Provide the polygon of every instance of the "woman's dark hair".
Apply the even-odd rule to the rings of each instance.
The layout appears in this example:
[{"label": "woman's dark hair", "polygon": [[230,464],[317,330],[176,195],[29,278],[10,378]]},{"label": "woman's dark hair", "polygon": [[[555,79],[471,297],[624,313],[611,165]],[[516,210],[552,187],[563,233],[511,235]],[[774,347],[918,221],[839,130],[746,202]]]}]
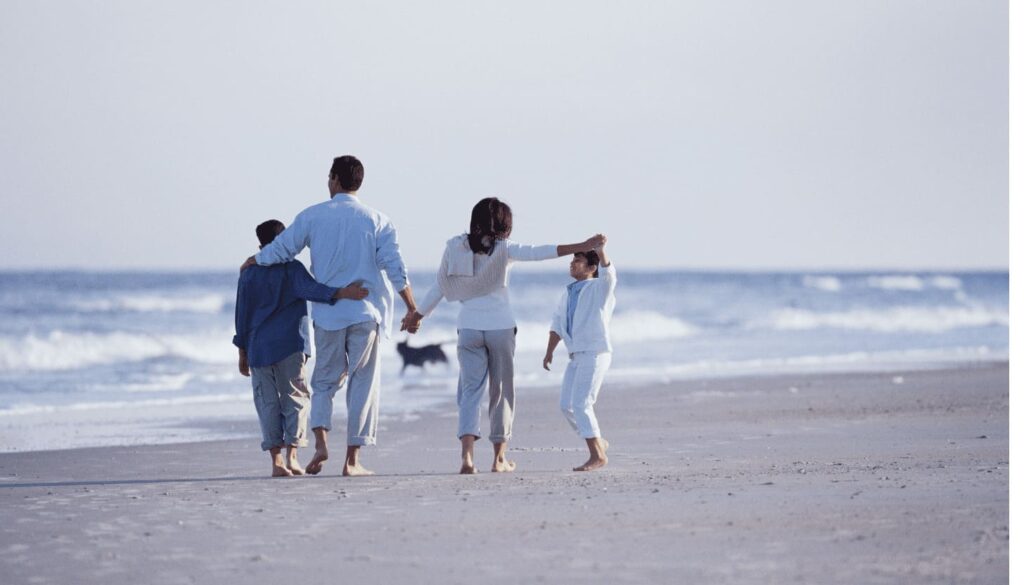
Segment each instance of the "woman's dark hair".
[{"label": "woman's dark hair", "polygon": [[481,199],[474,207],[472,211],[468,240],[471,250],[475,253],[492,253],[497,240],[506,239],[512,231],[512,210],[507,204],[494,197]]}]

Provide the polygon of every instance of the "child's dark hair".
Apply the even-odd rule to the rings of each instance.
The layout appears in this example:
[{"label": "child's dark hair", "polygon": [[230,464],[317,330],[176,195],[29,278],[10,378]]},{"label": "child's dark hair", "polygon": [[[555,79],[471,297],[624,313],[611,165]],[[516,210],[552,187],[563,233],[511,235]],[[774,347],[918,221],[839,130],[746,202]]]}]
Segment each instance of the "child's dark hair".
[{"label": "child's dark hair", "polygon": [[279,232],[285,228],[284,224],[280,221],[275,219],[271,219],[259,224],[256,228],[256,234],[259,241],[261,249],[273,241]]},{"label": "child's dark hair", "polygon": [[468,234],[468,242],[472,251],[476,253],[492,253],[497,240],[505,239],[510,235],[512,228],[512,212],[509,206],[495,197],[481,199],[472,209],[470,228]]},{"label": "child's dark hair", "polygon": [[594,276],[595,278],[599,276],[599,270],[600,260],[599,256],[595,251],[591,250],[592,251],[574,253],[574,257],[582,257],[586,259],[589,266],[594,266]]}]

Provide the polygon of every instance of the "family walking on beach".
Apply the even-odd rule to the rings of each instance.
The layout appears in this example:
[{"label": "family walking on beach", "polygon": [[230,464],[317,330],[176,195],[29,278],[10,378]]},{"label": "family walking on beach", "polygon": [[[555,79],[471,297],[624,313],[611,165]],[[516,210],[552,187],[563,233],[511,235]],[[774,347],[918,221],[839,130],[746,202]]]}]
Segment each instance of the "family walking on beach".
[{"label": "family walking on beach", "polygon": [[[243,263],[238,284],[235,337],[241,374],[251,377],[254,399],[262,433],[262,448],[272,455],[272,476],[318,474],[329,457],[328,436],[331,429],[335,393],[345,384],[347,450],[342,470],[344,476],[372,475],[359,460],[360,447],[376,443],[380,388],[380,341],[390,339],[395,290],[406,306],[400,329],[414,334],[442,300],[461,303],[458,318],[458,435],[462,448],[460,473],[475,474],[474,444],[482,435],[479,413],[487,391],[494,472],[510,472],[517,466],[506,454],[515,414],[514,356],[517,329],[508,294],[509,270],[515,262],[545,260],[572,254],[569,273],[574,281],[566,287],[554,313],[543,368],[549,369],[557,345],[564,341],[570,357],[563,380],[560,405],[571,426],[586,443],[590,458],[574,470],[587,472],[604,466],[609,460],[593,406],[611,361],[609,325],[615,302],[616,271],[605,253],[606,236],[598,234],[576,244],[531,246],[509,241],[513,224],[511,207],[496,198],[484,198],[473,207],[468,232],[447,240],[435,282],[417,306],[397,241],[395,227],[385,215],[366,205],[356,196],[364,177],[363,165],[353,155],[334,158],[328,182],[331,200],[306,208],[287,228],[278,220],[265,221],[256,228],[261,250]],[[306,383],[305,364],[310,354],[306,321],[306,301],[312,302],[313,341],[317,357],[311,380],[312,396]],[[307,446],[306,424],[314,431],[315,453],[304,469],[297,460],[297,447]],[[308,247],[312,276],[295,257]]]}]

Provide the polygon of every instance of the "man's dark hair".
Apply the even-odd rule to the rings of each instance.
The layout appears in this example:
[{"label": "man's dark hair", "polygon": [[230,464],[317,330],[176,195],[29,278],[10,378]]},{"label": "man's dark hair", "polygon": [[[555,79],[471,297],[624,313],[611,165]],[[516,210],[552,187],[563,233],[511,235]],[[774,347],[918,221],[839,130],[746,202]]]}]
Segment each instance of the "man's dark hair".
[{"label": "man's dark hair", "polygon": [[509,206],[495,197],[481,199],[472,209],[470,228],[468,234],[468,240],[471,250],[475,253],[492,253],[497,240],[509,238],[512,228],[512,211]]},{"label": "man's dark hair", "polygon": [[272,219],[259,224],[256,228],[256,234],[260,244],[261,249],[273,241],[280,231],[285,229],[284,225],[280,220]]},{"label": "man's dark hair", "polygon": [[596,251],[590,250],[592,251],[574,253],[574,257],[582,257],[586,259],[589,266],[594,266],[594,277],[599,277],[599,270],[600,258]]},{"label": "man's dark hair", "polygon": [[364,168],[362,164],[356,157],[349,155],[334,158],[330,173],[339,183],[342,189],[349,192],[353,192],[358,190],[363,182],[364,174]]}]

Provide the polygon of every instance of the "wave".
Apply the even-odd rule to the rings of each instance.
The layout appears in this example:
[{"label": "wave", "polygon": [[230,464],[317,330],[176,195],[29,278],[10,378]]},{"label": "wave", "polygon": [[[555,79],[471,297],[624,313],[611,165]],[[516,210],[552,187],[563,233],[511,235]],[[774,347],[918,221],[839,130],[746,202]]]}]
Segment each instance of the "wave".
[{"label": "wave", "polygon": [[803,277],[802,282],[804,287],[808,288],[812,288],[828,292],[838,292],[843,288],[839,278],[832,276],[814,276],[808,275]]},{"label": "wave", "polygon": [[960,290],[963,282],[957,277],[945,275],[938,275],[927,278],[911,275],[887,275],[885,276],[872,276],[867,278],[867,285],[872,288],[896,291],[921,291],[927,288],[933,288],[943,290]]},{"label": "wave", "polygon": [[0,372],[10,372],[26,370],[45,371],[69,370],[92,366],[117,363],[134,362],[163,357],[177,357],[205,363],[230,363],[237,357],[230,341],[233,334],[229,331],[210,332],[199,335],[152,335],[124,332],[102,333],[70,333],[57,330],[41,336],[32,333],[22,337],[0,336]]},{"label": "wave", "polygon": [[848,329],[889,333],[894,332],[909,332],[938,333],[960,328],[995,326],[1009,327],[1009,316],[1007,311],[975,307],[915,307],[906,306],[887,309],[861,309],[837,312],[816,312],[799,309],[783,309],[774,312],[767,320],[751,324],[752,329],[766,327],[777,330],[808,330],[824,328]]},{"label": "wave", "polygon": [[103,299],[81,299],[72,301],[71,304],[76,310],[84,312],[188,312],[210,314],[222,313],[235,299],[213,293],[193,296],[130,295],[125,295]]}]

